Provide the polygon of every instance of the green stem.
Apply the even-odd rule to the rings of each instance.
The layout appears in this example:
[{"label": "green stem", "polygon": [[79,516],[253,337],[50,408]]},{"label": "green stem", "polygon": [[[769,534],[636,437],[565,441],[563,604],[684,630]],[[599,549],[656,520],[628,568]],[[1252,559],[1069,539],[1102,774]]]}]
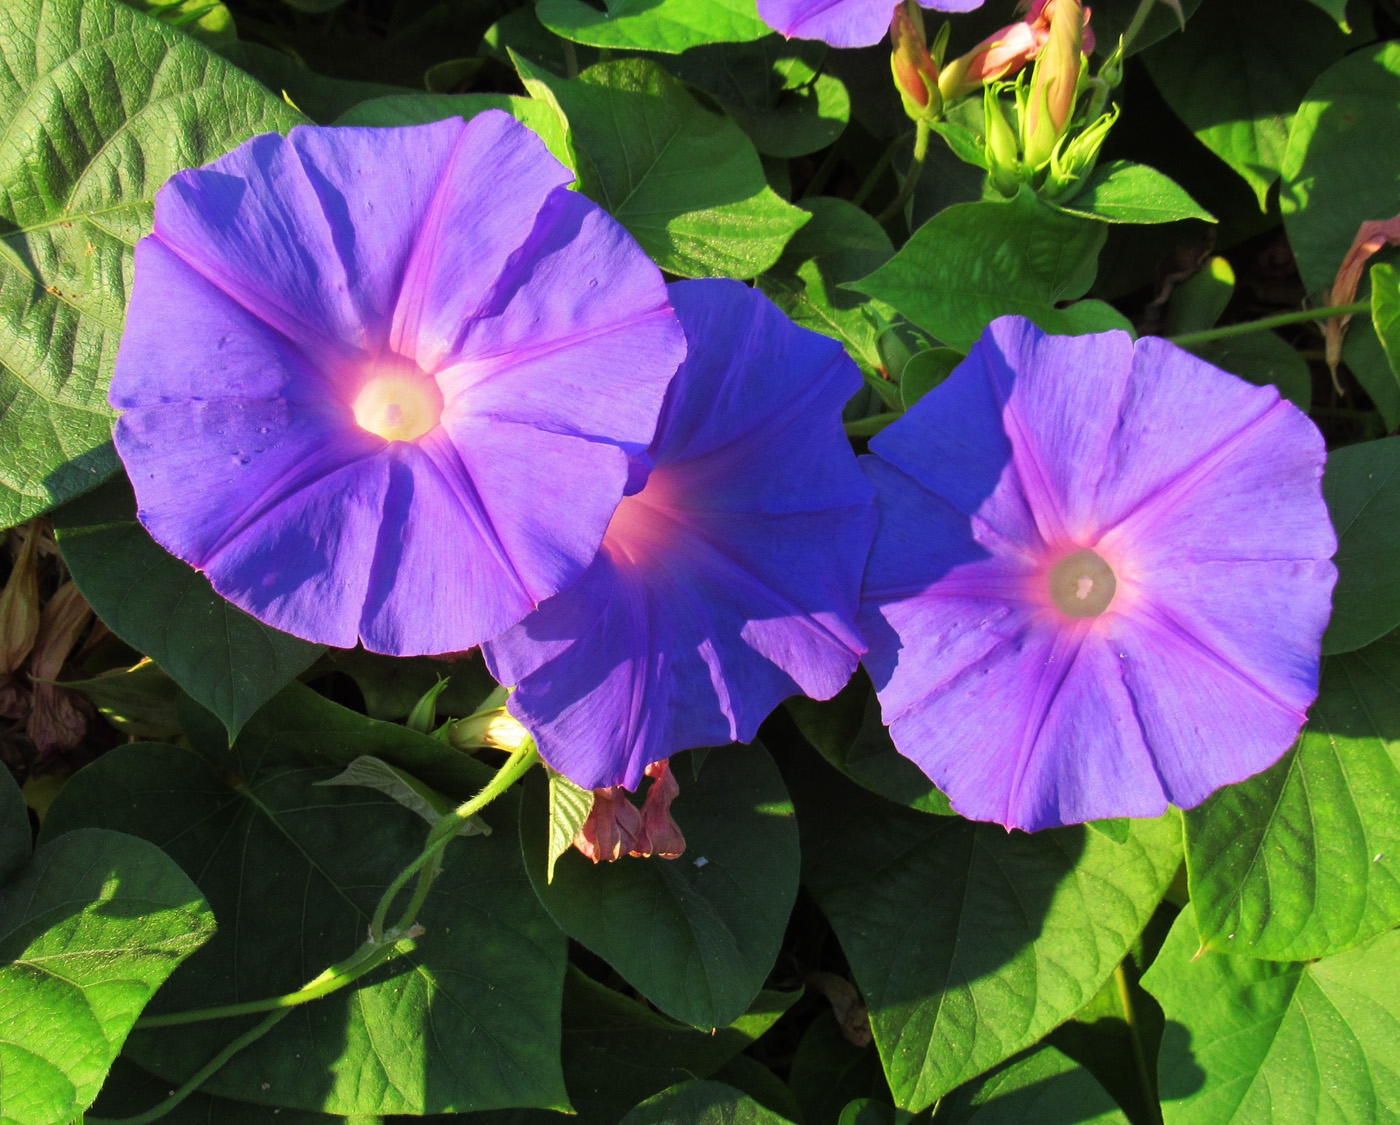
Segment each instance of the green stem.
[{"label": "green stem", "polygon": [[[382,896],[370,925],[371,942],[382,940],[387,916],[392,904],[409,880],[432,861],[457,834],[464,822],[478,813],[503,793],[540,759],[532,738],[515,751],[487,785],[473,798],[460,805],[434,825],[424,849],[416,859],[401,871]],[[395,928],[400,932],[412,924],[427,893],[425,889],[421,894],[417,893]]]},{"label": "green stem", "polygon": [[897,195],[876,218],[879,223],[884,224],[902,213],[905,206],[912,196],[923,170],[927,153],[931,131],[927,122],[920,120],[916,122],[916,128],[913,155],[910,167]]},{"label": "green stem", "polygon": [[145,1113],[133,1117],[109,1120],[92,1117],[86,1117],[86,1125],[146,1125],[164,1116],[195,1091],[237,1053],[269,1032],[273,1027],[290,1013],[290,1009],[281,1009],[270,1014],[266,1019],[232,1042],[161,1103]]},{"label": "green stem", "polygon": [[[1129,984],[1123,963],[1121,961],[1114,971],[1120,999],[1131,1040],[1136,1068],[1144,1098],[1144,1102],[1150,1112],[1156,1112],[1157,1099],[1148,1069],[1146,1057],[1139,1030]],[[1160,1122],[1160,1113],[1155,1113],[1155,1120]]]},{"label": "green stem", "polygon": [[1169,337],[1169,341],[1180,346],[1186,346],[1234,337],[1287,325],[1325,319],[1335,316],[1353,315],[1370,311],[1370,301],[1360,301],[1344,305],[1328,306],[1279,314],[1252,321]]},{"label": "green stem", "polygon": [[[322,974],[293,993],[246,1002],[142,1018],[134,1025],[139,1029],[166,1027],[270,1011],[285,1011],[345,988],[395,955],[410,952],[415,944],[409,931],[425,901],[432,882],[441,869],[441,853],[466,820],[475,815],[504,792],[539,759],[533,740],[516,750],[481,792],[446,815],[434,826],[422,853],[398,875],[381,899],[371,924],[371,938],[350,956],[325,970]],[[415,873],[420,876],[416,889],[397,925],[386,934],[384,922],[395,898]]]},{"label": "green stem", "polygon": [[229,1018],[262,1012],[287,1010],[340,990],[366,974],[393,956],[411,951],[414,944],[411,939],[401,938],[393,942],[367,943],[348,958],[330,967],[314,980],[292,993],[246,1002],[141,1018],[134,1027],[139,1030],[182,1025],[222,1018]]}]

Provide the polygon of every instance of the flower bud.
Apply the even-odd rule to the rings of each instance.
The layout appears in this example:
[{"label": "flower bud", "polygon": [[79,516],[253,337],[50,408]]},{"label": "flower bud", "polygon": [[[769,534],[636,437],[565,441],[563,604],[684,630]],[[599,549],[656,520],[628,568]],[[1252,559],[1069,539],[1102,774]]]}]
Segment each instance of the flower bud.
[{"label": "flower bud", "polygon": [[[945,102],[973,92],[987,83],[1013,77],[1025,66],[1037,58],[1049,38],[1051,23],[1057,0],[1034,0],[1024,18],[1006,26],[982,41],[970,51],[949,63],[939,74],[939,89]],[[1096,42],[1090,23],[1090,9],[1084,8],[1083,15],[1081,51],[1086,55],[1093,51]]]},{"label": "flower bud", "polygon": [[908,116],[914,120],[934,120],[941,116],[942,102],[938,87],[938,66],[929,52],[920,8],[907,3],[901,3],[894,10],[890,31],[892,47],[891,70],[895,85]]},{"label": "flower bud", "polygon": [[1003,195],[1010,196],[1015,194],[1022,180],[1023,166],[1020,159],[1020,152],[1015,133],[1006,119],[997,87],[990,85],[985,88],[984,99],[985,155],[988,172],[994,186]]},{"label": "flower bud", "polygon": [[1023,154],[1026,166],[1035,170],[1047,163],[1072,119],[1084,63],[1082,51],[1084,19],[1081,0],[1056,0],[1050,22],[1049,37],[1038,57],[1031,78],[1026,116],[1023,120]]},{"label": "flower bud", "polygon": [[532,736],[503,706],[478,712],[452,723],[447,729],[447,741],[454,749],[469,753],[482,748],[490,748],[513,753],[523,748]]},{"label": "flower bud", "polygon": [[1108,113],[1102,115],[1075,137],[1062,139],[1051,156],[1050,165],[1041,193],[1047,200],[1067,199],[1080,189],[1095,166],[1101,147],[1118,115],[1118,107],[1114,106]]}]

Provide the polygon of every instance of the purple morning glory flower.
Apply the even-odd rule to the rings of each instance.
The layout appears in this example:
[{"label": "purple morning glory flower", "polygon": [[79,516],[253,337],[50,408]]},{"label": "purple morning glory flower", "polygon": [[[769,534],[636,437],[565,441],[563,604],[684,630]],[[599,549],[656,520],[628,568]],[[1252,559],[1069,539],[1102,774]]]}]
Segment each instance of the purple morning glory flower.
[{"label": "purple morning glory flower", "polygon": [[862,379],[837,342],[795,326],[760,292],[731,281],[691,281],[670,286],[671,299],[685,331],[690,351],[671,385],[652,446],[634,460],[633,482],[610,524],[599,555],[582,579],[483,649],[489,666],[501,683],[515,685],[509,709],[534,735],[545,761],[583,787],[637,786],[647,765],[687,748],[750,738],[775,704],[796,692],[828,699],[847,682],[864,647],[855,628],[861,573],[874,529],[873,497],[844,436],[839,413]]},{"label": "purple morning glory flower", "polygon": [[158,543],[204,572],[223,596],[272,626],[314,641],[399,655],[463,650],[510,627],[588,567],[626,484],[629,455],[650,442],[668,381],[684,353],[684,341],[658,271],[616,221],[566,185],[572,178],[534,134],[502,112],[399,129],[302,128],[256,137],[207,167],[175,175],[156,197],[154,232],[135,249],[136,280],[109,398],[122,414],[114,438],[138,497],[140,519]]},{"label": "purple morning glory flower", "polygon": [[1270,765],[1291,745],[1316,694],[1321,636],[1329,615],[1336,541],[1320,491],[1325,446],[1312,422],[1269,387],[1254,387],[1157,338],[1133,341],[1123,332],[1051,338],[1020,317],[997,319],[950,378],[875,439],[862,466],[877,490],[881,522],[867,570],[861,621],[870,650],[865,658],[896,746],[923,769],[964,816],[1029,830],[1105,817],[1159,815],[1169,802],[1185,807]]},{"label": "purple morning glory flower", "polygon": [[[878,43],[888,31],[894,10],[898,5],[895,0],[758,0],[758,14],[763,21],[786,37],[821,40],[834,47],[866,47]],[[984,0],[917,0],[923,8],[955,13],[969,12],[980,7]]]}]

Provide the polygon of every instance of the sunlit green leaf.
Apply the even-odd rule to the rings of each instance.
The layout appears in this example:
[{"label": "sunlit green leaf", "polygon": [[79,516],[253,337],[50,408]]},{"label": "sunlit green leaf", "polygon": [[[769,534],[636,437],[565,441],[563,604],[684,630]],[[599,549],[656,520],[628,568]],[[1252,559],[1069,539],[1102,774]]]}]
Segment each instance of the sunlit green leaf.
[{"label": "sunlit green leaf", "polygon": [[1392,635],[1359,651],[1325,659],[1320,692],[1299,745],[1274,767],[1240,784],[1224,788],[1186,816],[1189,884],[1203,943],[1213,949],[1283,960],[1311,959],[1344,950],[1400,922],[1400,636]]},{"label": "sunlit green leaf", "polygon": [[110,0],[6,0],[0,11],[0,244],[0,474],[0,527],[14,524],[96,485],[117,468],[110,440],[113,413],[105,402],[132,277],[131,250],[150,225],[155,190],[175,171],[210,161],[257,132],[287,129],[300,119],[284,102],[181,32]]},{"label": "sunlit green leaf", "polygon": [[1278,962],[1212,952],[1200,953],[1190,905],[1177,920],[1159,956],[1143,979],[1144,986],[1159,1000],[1168,1019],[1158,1066],[1165,1125],[1255,1125],[1259,1122],[1307,1122],[1311,1125],[1351,1125],[1391,1121],[1400,1102],[1400,1077],[1395,1047],[1400,1041],[1400,931],[1391,931],[1354,950],[1310,963]]}]

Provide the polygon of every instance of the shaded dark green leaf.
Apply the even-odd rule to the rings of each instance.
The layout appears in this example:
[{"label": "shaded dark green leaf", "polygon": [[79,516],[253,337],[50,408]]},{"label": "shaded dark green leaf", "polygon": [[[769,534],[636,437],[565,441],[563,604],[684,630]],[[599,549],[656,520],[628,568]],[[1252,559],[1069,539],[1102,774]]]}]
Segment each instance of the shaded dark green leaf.
[{"label": "shaded dark green leaf", "polygon": [[766,751],[756,744],[712,749],[699,776],[691,781],[684,754],[671,761],[681,788],[671,812],[686,838],[686,852],[676,860],[626,858],[596,865],[574,850],[561,855],[550,883],[547,879],[548,786],[540,774],[530,778],[522,807],[522,844],[534,889],[560,928],[607,960],[628,981],[665,1013],[702,1029],[726,1026],[741,1014],[757,994],[774,963],[797,889],[799,866],[797,828],[784,784]]}]

